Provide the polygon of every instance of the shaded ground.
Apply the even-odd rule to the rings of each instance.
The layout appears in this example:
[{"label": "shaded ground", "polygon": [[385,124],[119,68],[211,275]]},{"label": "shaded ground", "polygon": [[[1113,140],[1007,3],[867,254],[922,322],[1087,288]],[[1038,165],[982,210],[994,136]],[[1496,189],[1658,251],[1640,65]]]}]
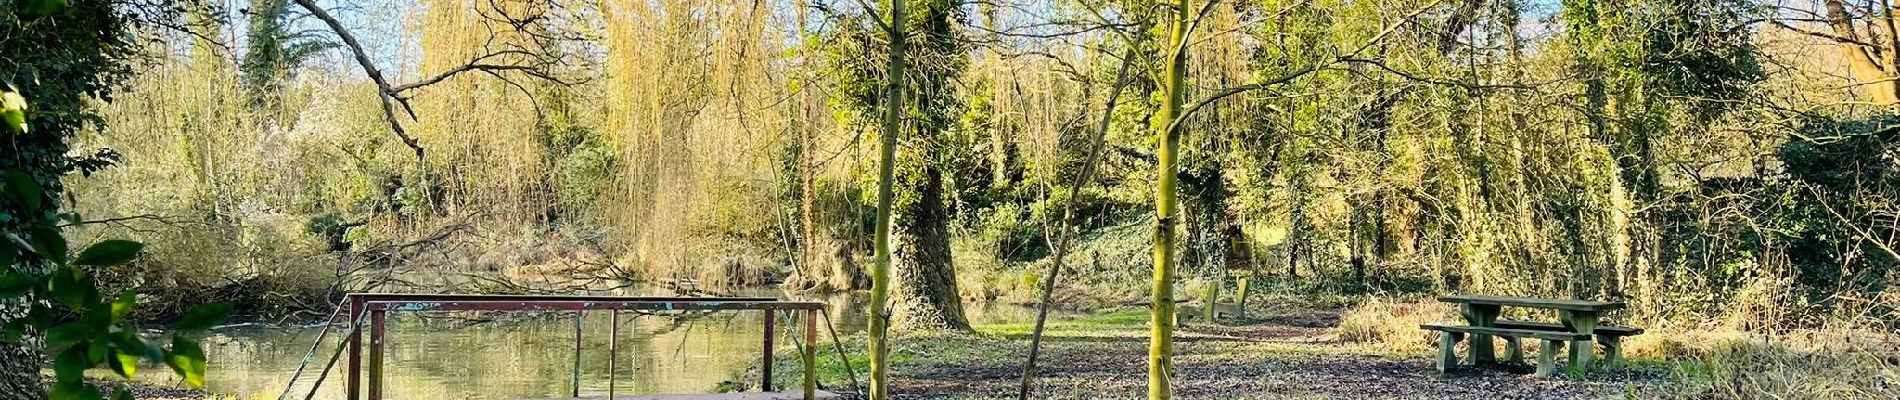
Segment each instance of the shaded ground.
[{"label": "shaded ground", "polygon": [[[1659,373],[1602,372],[1583,378],[1540,379],[1529,376],[1529,366],[1460,369],[1444,375],[1435,372],[1427,354],[1387,354],[1364,345],[1337,343],[1327,332],[1339,320],[1337,311],[1307,307],[1292,307],[1272,315],[1233,325],[1186,324],[1177,334],[1173,386],[1177,398],[1190,399],[1578,399],[1644,397],[1662,382]],[[1051,322],[1044,347],[1035,398],[1072,399],[1117,399],[1146,397],[1147,315],[1145,308],[1131,308],[1100,315]],[[1029,325],[979,326],[979,335],[911,335],[893,341],[892,396],[900,399],[1013,398],[1018,388],[1021,364],[1027,353]],[[823,382],[847,382],[830,353]]]}]

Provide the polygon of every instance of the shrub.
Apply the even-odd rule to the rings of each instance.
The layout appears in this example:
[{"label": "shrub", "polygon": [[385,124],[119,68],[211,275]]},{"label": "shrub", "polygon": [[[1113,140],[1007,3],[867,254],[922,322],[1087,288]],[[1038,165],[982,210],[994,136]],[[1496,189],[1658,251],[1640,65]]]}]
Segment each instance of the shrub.
[{"label": "shrub", "polygon": [[1371,297],[1365,303],[1349,309],[1341,314],[1339,325],[1333,331],[1340,342],[1364,344],[1398,353],[1425,353],[1433,350],[1437,343],[1437,334],[1418,328],[1421,323],[1452,321],[1458,318],[1450,306],[1427,299],[1400,299]]}]

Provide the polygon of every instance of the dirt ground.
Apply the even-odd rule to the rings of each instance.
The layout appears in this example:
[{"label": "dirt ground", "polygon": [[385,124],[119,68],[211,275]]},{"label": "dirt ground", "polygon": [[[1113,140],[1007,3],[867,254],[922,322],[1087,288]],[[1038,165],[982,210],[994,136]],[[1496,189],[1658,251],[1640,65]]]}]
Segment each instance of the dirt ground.
[{"label": "dirt ground", "polygon": [[[1336,310],[1298,309],[1236,325],[1186,324],[1177,334],[1173,387],[1177,399],[1562,399],[1647,398],[1663,380],[1660,372],[1601,371],[1582,378],[1534,378],[1528,365],[1459,368],[1446,375],[1436,372],[1429,356],[1382,354],[1378,349],[1335,341],[1327,331],[1339,322]],[[1001,328],[1000,333],[897,341],[893,349],[904,354],[894,357],[891,394],[900,399],[1014,398],[1018,387],[1021,362],[1026,356],[1026,329]],[[1055,323],[1046,339],[1034,398],[1069,399],[1145,398],[1147,341],[1144,324],[1067,325]]]}]

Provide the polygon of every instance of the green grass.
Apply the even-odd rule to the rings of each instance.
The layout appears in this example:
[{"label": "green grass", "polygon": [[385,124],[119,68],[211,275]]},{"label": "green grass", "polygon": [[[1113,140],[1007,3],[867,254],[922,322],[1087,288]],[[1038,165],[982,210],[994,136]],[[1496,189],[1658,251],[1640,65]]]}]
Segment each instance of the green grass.
[{"label": "green grass", "polygon": [[[1013,367],[1026,356],[1022,352],[1034,327],[1033,322],[981,324],[972,327],[974,334],[906,332],[897,333],[891,343],[890,362],[894,370],[905,371],[974,366]],[[1105,336],[1122,337],[1145,337],[1149,315],[1145,308],[1125,308],[1096,313],[1051,315],[1046,326],[1045,337]],[[854,334],[839,338],[849,363],[849,369],[839,359],[836,347],[829,336],[821,334],[817,364],[817,372],[821,387],[850,387],[854,374],[859,386],[867,383],[869,362],[864,334]],[[803,368],[796,352],[780,352],[775,362],[775,387],[791,389],[802,387]]]}]

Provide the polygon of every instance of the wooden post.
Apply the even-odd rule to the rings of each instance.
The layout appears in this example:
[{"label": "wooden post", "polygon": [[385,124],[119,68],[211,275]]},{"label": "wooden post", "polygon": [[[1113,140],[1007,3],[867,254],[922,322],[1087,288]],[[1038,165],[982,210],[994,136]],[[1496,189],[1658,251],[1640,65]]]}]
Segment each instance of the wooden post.
[{"label": "wooden post", "polygon": [[1549,377],[1553,375],[1556,369],[1555,363],[1555,359],[1558,349],[1562,347],[1563,341],[1543,339],[1539,354],[1538,365],[1536,373],[1536,377]]},{"label": "wooden post", "polygon": [[1506,348],[1506,359],[1511,363],[1519,363],[1523,362],[1522,345],[1522,339],[1515,337],[1504,337]]},{"label": "wooden post", "polygon": [[574,351],[572,375],[572,388],[571,392],[573,397],[579,397],[581,384],[579,370],[581,365],[582,337],[582,331],[585,315],[584,311],[576,311],[576,315],[574,335]]},{"label": "wooden post", "polygon": [[618,336],[618,331],[620,323],[619,316],[619,309],[617,308],[612,310],[612,316],[610,322],[609,365],[608,366],[608,392],[607,399],[610,400],[614,399],[616,392],[616,384]]},{"label": "wooden post", "polygon": [[[1598,322],[1598,313],[1593,311],[1566,311],[1560,313],[1566,327],[1577,333],[1592,335]],[[1570,367],[1576,370],[1583,371],[1589,369],[1594,353],[1594,346],[1587,335],[1583,340],[1576,341],[1570,349]]]},{"label": "wooden post", "polygon": [[361,391],[360,380],[362,371],[361,358],[361,342],[363,329],[358,325],[362,322],[364,304],[361,297],[349,295],[349,314],[348,318],[351,331],[347,338],[349,354],[348,359],[348,366],[349,374],[346,381],[347,400],[359,400]]},{"label": "wooden post", "polygon": [[1236,318],[1243,320],[1246,318],[1246,310],[1249,294],[1249,286],[1254,277],[1253,273],[1250,272],[1237,279],[1237,290],[1236,294],[1237,300],[1237,308],[1235,314]]},{"label": "wooden post", "polygon": [[[1493,304],[1476,304],[1466,303],[1461,306],[1463,316],[1471,327],[1494,327],[1496,318],[1498,317],[1500,306]],[[1487,334],[1472,334],[1468,347],[1470,361],[1474,366],[1495,361],[1495,351],[1492,340],[1492,336]]]},{"label": "wooden post", "polygon": [[1621,336],[1615,335],[1596,335],[1597,342],[1604,348],[1604,365],[1607,367],[1616,367],[1621,365],[1622,359],[1620,355],[1621,349],[1620,340]]},{"label": "wooden post", "polygon": [[1441,373],[1448,372],[1451,366],[1455,365],[1457,361],[1455,346],[1463,335],[1455,332],[1441,332],[1440,337],[1440,350],[1437,358],[1436,367],[1437,371]]},{"label": "wooden post", "polygon": [[815,400],[815,396],[817,384],[816,354],[817,318],[817,310],[806,310],[805,315],[804,345],[802,357],[804,372],[803,386],[804,400]]},{"label": "wooden post", "polygon": [[370,400],[383,400],[383,379],[385,339],[386,311],[380,310],[370,311],[371,327],[371,347],[369,357],[369,377],[368,387]]},{"label": "wooden post", "polygon": [[773,373],[775,321],[777,316],[775,310],[765,309],[763,355],[762,364],[762,373],[761,392],[769,392],[773,391]]}]

